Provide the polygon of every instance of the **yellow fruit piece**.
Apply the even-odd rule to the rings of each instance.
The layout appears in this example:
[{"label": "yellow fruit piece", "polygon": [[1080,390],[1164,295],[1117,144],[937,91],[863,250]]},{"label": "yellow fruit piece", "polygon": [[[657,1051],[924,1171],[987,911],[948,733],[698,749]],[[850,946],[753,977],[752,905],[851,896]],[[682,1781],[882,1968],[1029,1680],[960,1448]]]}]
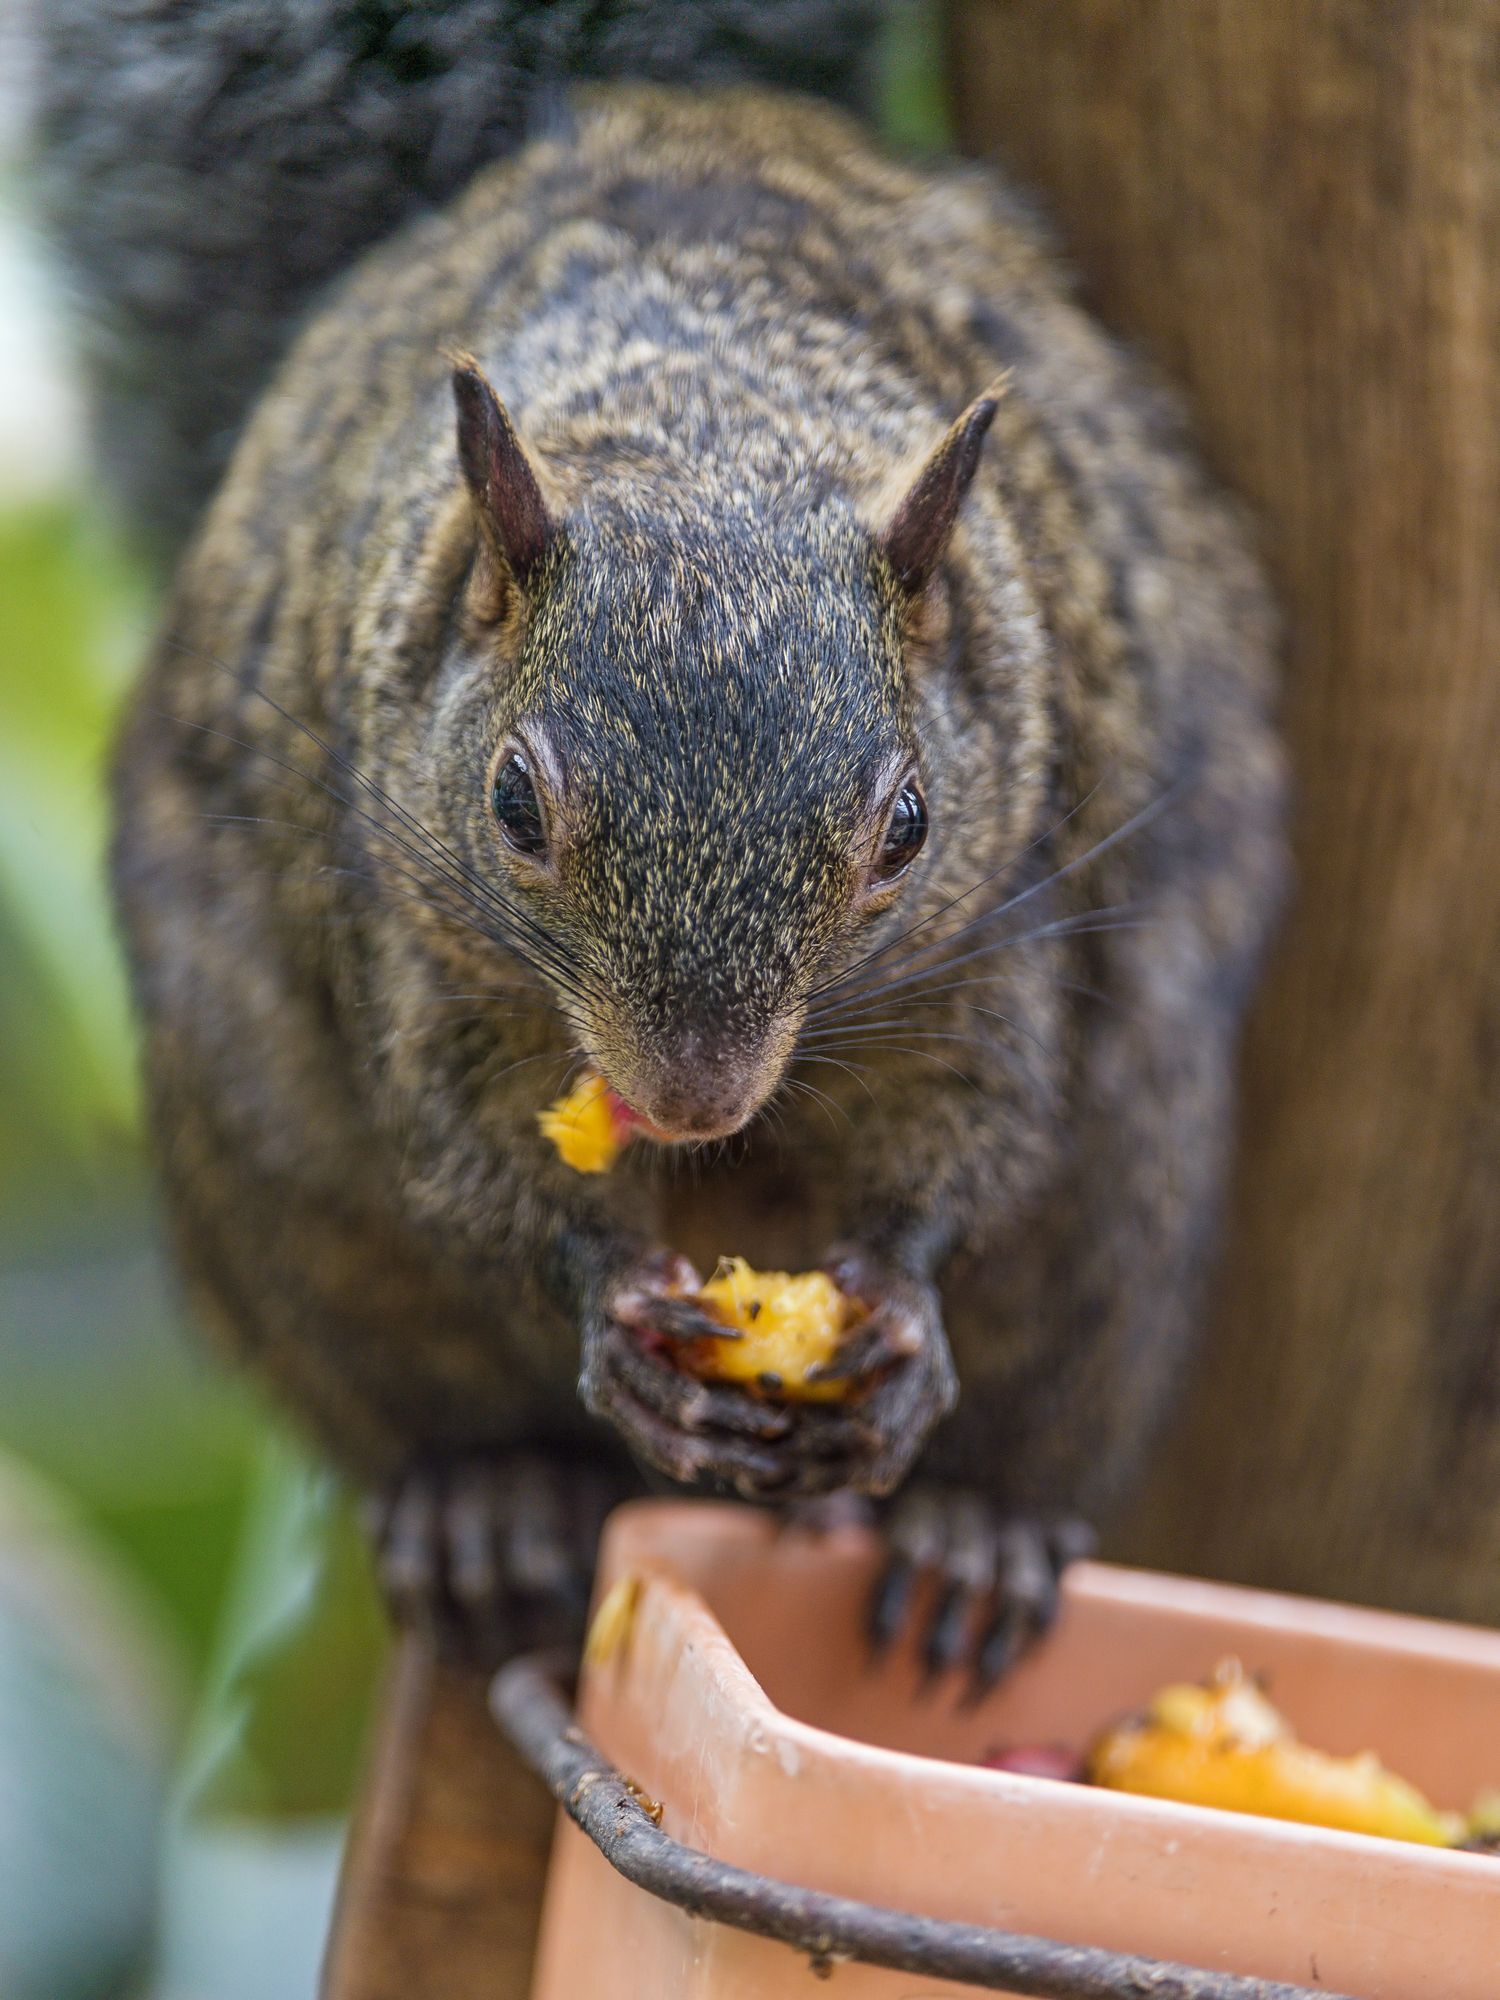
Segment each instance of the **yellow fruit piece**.
[{"label": "yellow fruit piece", "polygon": [[628,1644],[642,1588],[642,1578],[638,1575],[628,1572],[616,1580],[601,1602],[589,1627],[583,1654],[585,1664],[596,1667],[604,1665]]},{"label": "yellow fruit piece", "polygon": [[538,1124],[543,1136],[552,1142],[565,1164],[581,1173],[605,1173],[614,1165],[624,1142],[610,1092],[603,1078],[596,1073],[588,1076],[572,1091],[538,1113]]},{"label": "yellow fruit piece", "polygon": [[808,1371],[832,1358],[858,1310],[826,1273],[757,1272],[742,1258],[726,1258],[698,1296],[703,1306],[726,1325],[741,1331],[739,1340],[702,1340],[686,1358],[695,1372],[721,1381],[757,1383],[766,1375],[777,1378],[770,1392],[790,1400],[837,1400],[848,1393],[848,1382],[808,1380]]},{"label": "yellow fruit piece", "polygon": [[1431,1845],[1449,1845],[1460,1829],[1453,1815],[1439,1814],[1413,1786],[1385,1769],[1372,1751],[1341,1759],[1300,1744],[1286,1721],[1234,1661],[1224,1663],[1207,1686],[1171,1686],[1159,1692],[1144,1715],[1106,1734],[1090,1752],[1086,1774],[1094,1784],[1181,1802]]}]

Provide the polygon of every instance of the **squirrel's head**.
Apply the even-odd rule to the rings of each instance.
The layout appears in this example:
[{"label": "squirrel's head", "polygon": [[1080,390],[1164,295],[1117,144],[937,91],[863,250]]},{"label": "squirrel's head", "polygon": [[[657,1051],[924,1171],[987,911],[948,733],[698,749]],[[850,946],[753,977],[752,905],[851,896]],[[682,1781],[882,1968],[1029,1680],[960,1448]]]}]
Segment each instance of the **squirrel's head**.
[{"label": "squirrel's head", "polygon": [[971,405],[875,525],[836,498],[773,519],[723,502],[699,520],[683,505],[556,508],[484,375],[465,359],[455,368],[459,453],[478,527],[466,612],[480,652],[495,663],[464,736],[475,788],[470,835],[499,891],[546,947],[532,955],[582,1050],[658,1137],[685,1140],[724,1135],[741,1127],[778,1087],[814,989],[847,960],[921,872],[929,815],[908,667],[913,625],[971,480],[996,403],[993,393]]}]

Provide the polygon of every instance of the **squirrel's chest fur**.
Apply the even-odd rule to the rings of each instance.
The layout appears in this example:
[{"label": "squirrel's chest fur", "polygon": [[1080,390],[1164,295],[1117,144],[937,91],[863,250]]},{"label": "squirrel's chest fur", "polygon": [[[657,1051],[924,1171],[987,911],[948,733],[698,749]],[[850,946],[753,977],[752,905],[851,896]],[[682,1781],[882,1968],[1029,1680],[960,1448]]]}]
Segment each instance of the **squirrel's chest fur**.
[{"label": "squirrel's chest fur", "polygon": [[[1141,1358],[1132,1396],[1153,1407],[1161,1374],[1143,1322],[1187,1314],[1223,1161],[1233,1031],[1280,879],[1280,768],[1268,722],[1272,621],[1234,517],[1202,480],[1159,393],[1076,306],[1026,221],[987,174],[893,165],[834,113],[749,92],[692,97],[645,89],[584,95],[572,125],[480,178],[456,206],[375,255],[313,324],[256,416],[179,580],[168,629],[121,750],[118,880],[148,1026],[149,1066],[188,1258],[245,1345],[261,1349],[352,1459],[380,1458],[383,1416],[346,1427],[338,1394],[317,1385],[363,1340],[388,1404],[433,1401],[436,1428],[517,1434],[551,1395],[566,1400],[577,1357],[542,1309],[516,1370],[483,1361],[497,1314],[471,1264],[408,1218],[395,1167],[423,1150],[422,1083],[489,1063],[497,1130],[526,1130],[567,1045],[541,994],[461,1014],[419,974],[422,882],[349,880],[362,814],[442,812],[423,753],[427,717],[450,696],[440,667],[468,557],[447,393],[448,349],[477,354],[559,492],[627,517],[643,495],[695,490],[728,511],[770,489],[813,505],[825,485],[868,501],[1000,369],[1011,382],[952,562],[959,615],[924,721],[945,839],[934,894],[960,895],[1036,835],[1061,885],[1047,911],[1076,929],[1045,958],[1023,945],[988,997],[1048,1054],[1045,1074],[1018,1039],[1015,1090],[972,1093],[972,1129],[1010,1119],[1030,1205],[967,1232],[944,1297],[966,1390],[954,1450],[987,1431],[1023,1462],[1039,1424],[1058,1425],[1071,1325]],[[828,1235],[853,1148],[909,1147],[912,1182],[924,1174],[909,1103],[925,1072],[890,1037],[869,1056],[905,1108],[869,1115],[858,1075],[808,1068],[780,1127],[705,1165],[627,1173],[605,1199],[655,1207],[686,1250],[807,1258]],[[1115,1378],[1088,1363],[1065,1393],[1092,1414]],[[443,1386],[423,1387],[413,1317],[431,1322]],[[381,1093],[394,1078],[409,1109],[400,1130],[381,1120]],[[1114,836],[1166,796],[1173,803],[1129,842]],[[1036,1455],[1038,1487],[1052,1479],[1052,1444]],[[509,1383],[523,1412],[493,1414]],[[929,1143],[963,1144],[963,1118]],[[494,983],[471,940],[469,973]]]}]

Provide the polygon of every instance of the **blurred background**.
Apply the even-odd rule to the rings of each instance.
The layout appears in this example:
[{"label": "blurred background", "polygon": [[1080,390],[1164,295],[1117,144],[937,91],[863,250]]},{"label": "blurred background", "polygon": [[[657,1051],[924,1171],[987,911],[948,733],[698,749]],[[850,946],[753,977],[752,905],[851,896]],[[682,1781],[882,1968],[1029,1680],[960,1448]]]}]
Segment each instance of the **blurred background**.
[{"label": "blurred background", "polygon": [[[66,309],[26,218],[25,83],[17,25],[0,0],[0,1994],[7,2000],[266,2000],[312,1996],[342,1830],[380,1664],[381,1622],[346,1503],[248,1390],[201,1353],[181,1323],[158,1240],[134,1088],[132,1035],[101,869],[106,832],[102,779],[115,703],[152,633],[154,583],[92,493],[79,391],[67,364]],[[898,143],[924,148],[946,139],[935,7],[911,3],[896,10],[882,67],[884,124]]]}]

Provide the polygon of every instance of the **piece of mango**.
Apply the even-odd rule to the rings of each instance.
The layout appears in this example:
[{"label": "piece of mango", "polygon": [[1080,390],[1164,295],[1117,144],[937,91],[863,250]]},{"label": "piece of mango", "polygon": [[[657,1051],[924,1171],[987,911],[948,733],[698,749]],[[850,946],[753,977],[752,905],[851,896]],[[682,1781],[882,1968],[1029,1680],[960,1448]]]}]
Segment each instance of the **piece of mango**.
[{"label": "piece of mango", "polygon": [[603,1666],[628,1646],[643,1586],[642,1576],[628,1571],[615,1581],[598,1606],[588,1630],[583,1651],[584,1665],[591,1667]]},{"label": "piece of mango", "polygon": [[860,1310],[824,1272],[790,1273],[755,1271],[743,1257],[725,1258],[697,1297],[705,1309],[741,1335],[738,1339],[705,1339],[688,1343],[682,1358],[695,1374],[719,1381],[756,1384],[787,1400],[835,1401],[847,1394],[851,1384],[844,1380],[809,1380],[809,1371],[831,1360]]},{"label": "piece of mango", "polygon": [[1106,1733],[1089,1752],[1086,1772],[1091,1783],[1158,1798],[1431,1845],[1450,1845],[1463,1831],[1457,1816],[1437,1812],[1414,1786],[1384,1768],[1373,1751],[1350,1757],[1335,1757],[1300,1743],[1287,1722],[1235,1661],[1227,1661],[1205,1685],[1173,1685],[1160,1690],[1145,1713]]},{"label": "piece of mango", "polygon": [[622,1116],[619,1101],[600,1074],[587,1074],[576,1088],[538,1113],[538,1124],[543,1136],[550,1140],[566,1165],[580,1173],[595,1174],[609,1171],[632,1133],[629,1121]]}]

